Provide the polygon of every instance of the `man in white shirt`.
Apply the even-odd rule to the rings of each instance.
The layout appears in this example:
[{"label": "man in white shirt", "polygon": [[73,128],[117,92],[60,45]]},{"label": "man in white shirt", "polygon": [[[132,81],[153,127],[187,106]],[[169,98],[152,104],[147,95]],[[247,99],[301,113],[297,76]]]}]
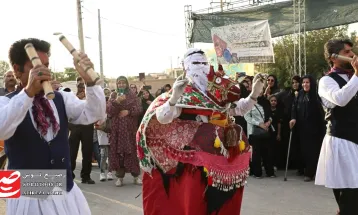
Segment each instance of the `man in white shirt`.
[{"label": "man in white shirt", "polygon": [[[357,131],[358,125],[358,99],[357,95],[358,89],[358,60],[352,51],[353,43],[349,40],[337,40],[329,40],[325,45],[325,56],[332,69],[326,76],[320,79],[318,92],[326,112],[327,130],[322,146],[317,170],[315,183],[318,185],[323,185],[328,188],[332,188],[340,210],[339,215],[353,215],[358,214],[358,206],[357,202],[358,196],[358,135]],[[352,63],[338,59],[332,58],[332,54],[336,54],[351,58],[353,58]]]},{"label": "man in white shirt", "polygon": [[[19,87],[12,93],[0,98],[0,139],[5,140],[5,151],[8,158],[8,169],[13,170],[61,169],[66,171],[66,187],[60,187],[64,192],[63,198],[58,198],[54,196],[48,196],[44,199],[29,198],[25,196],[15,199],[7,199],[7,214],[40,215],[44,214],[49,215],[77,214],[86,215],[91,214],[88,204],[80,189],[73,181],[70,160],[70,152],[68,140],[68,122],[75,124],[90,124],[105,118],[105,98],[101,87],[94,84],[80,65],[94,67],[86,54],[80,54],[81,60],[74,63],[76,69],[85,80],[87,100],[80,100],[72,92],[55,91],[55,98],[48,101],[44,95],[41,81],[51,81],[51,75],[48,68],[49,62],[50,44],[45,41],[31,38],[18,41],[11,46],[9,52],[9,58],[16,77],[19,81]],[[43,65],[33,67],[26,53],[24,48],[27,43],[32,43]]]}]

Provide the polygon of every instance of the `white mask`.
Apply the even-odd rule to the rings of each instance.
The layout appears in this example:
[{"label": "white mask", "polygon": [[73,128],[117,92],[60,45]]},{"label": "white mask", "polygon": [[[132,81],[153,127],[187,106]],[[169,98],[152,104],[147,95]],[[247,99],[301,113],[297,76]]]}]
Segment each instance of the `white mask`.
[{"label": "white mask", "polygon": [[[197,88],[198,87],[201,91],[205,92],[207,88],[208,82],[207,75],[209,74],[210,68],[210,67],[207,60],[205,55],[199,53],[195,53],[186,57],[184,60],[184,66],[186,71],[186,75],[191,78]],[[201,50],[197,49],[199,50],[194,49],[191,53]]]}]

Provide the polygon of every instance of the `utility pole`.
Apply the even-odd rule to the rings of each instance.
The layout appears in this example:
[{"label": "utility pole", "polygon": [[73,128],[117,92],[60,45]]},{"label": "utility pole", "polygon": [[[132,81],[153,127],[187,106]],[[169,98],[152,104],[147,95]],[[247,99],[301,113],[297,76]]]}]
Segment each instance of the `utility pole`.
[{"label": "utility pole", "polygon": [[[170,56],[170,62],[171,66],[170,75],[172,75],[173,71],[172,58],[172,56]],[[174,76],[175,76],[175,75],[174,74]]]},{"label": "utility pole", "polygon": [[80,49],[83,53],[85,51],[84,44],[84,38],[83,29],[82,18],[83,20],[82,15],[82,9],[81,0],[77,0],[77,13],[78,29],[78,34],[80,45]]},{"label": "utility pole", "polygon": [[101,20],[100,9],[98,9],[98,31],[99,37],[98,35],[99,41],[99,46],[100,62],[100,72],[101,78],[103,81],[103,87],[105,87],[104,77],[103,70],[103,60],[102,45],[102,41],[101,24]]},{"label": "utility pole", "polygon": [[223,12],[223,0],[220,0],[221,12]]}]

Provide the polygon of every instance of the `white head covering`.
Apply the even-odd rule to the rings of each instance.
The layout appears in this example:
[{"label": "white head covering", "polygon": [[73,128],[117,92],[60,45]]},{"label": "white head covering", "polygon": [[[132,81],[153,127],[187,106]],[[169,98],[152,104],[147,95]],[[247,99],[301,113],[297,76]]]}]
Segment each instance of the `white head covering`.
[{"label": "white head covering", "polygon": [[[199,89],[205,92],[207,87],[207,76],[210,70],[210,67],[204,52],[202,50],[195,48],[189,48],[184,57],[184,68],[186,71],[186,75],[192,79],[192,80]],[[195,62],[198,64],[193,64]]]}]

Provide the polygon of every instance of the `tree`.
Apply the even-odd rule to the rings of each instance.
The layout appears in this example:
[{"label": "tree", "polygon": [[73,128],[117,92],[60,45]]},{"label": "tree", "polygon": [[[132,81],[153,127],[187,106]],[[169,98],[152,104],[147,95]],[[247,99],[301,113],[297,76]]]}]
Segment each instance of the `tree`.
[{"label": "tree", "polygon": [[0,60],[0,76],[2,77],[6,71],[7,72],[9,69],[10,71],[10,67],[9,64],[5,61]]},{"label": "tree", "polygon": [[65,77],[65,73],[63,72],[52,72],[52,79],[55,80],[59,81],[60,82],[65,82],[69,80]]},{"label": "tree", "polygon": [[66,81],[75,81],[78,76],[76,69],[71,67],[66,67],[68,68],[65,68],[64,74],[64,78],[68,80]]},{"label": "tree", "polygon": [[[307,74],[309,74],[316,78],[320,77],[329,70],[329,66],[326,61],[324,57],[324,45],[329,39],[336,38],[350,38],[354,43],[356,40],[356,32],[351,33],[351,35],[348,35],[348,26],[341,26],[307,32],[306,33],[306,68]],[[293,35],[288,35],[278,39],[274,45],[275,60],[275,64],[259,64],[258,71],[276,75],[278,79],[279,86],[290,86],[290,79],[293,75],[293,61],[294,39]]]}]

